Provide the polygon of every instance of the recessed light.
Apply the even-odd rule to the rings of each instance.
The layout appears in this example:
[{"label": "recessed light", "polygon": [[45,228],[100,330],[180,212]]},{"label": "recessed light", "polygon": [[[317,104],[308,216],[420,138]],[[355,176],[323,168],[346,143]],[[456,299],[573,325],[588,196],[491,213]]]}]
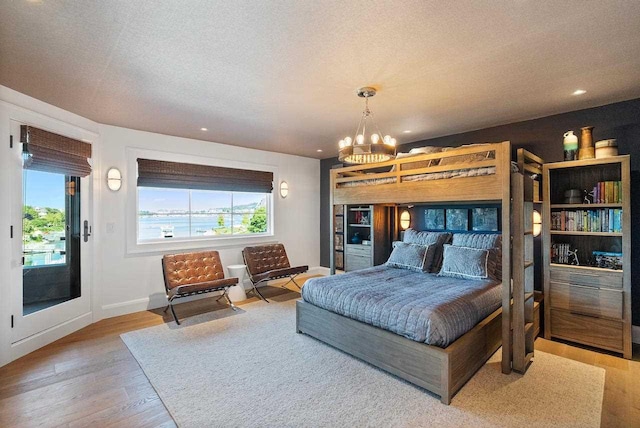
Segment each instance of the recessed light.
[{"label": "recessed light", "polygon": [[317,149],[318,154],[319,153],[323,152],[323,150],[321,149]]},{"label": "recessed light", "polygon": [[413,132],[410,130],[406,130],[402,131],[403,133],[407,134]]},{"label": "recessed light", "polygon": [[575,96],[586,94],[585,93],[588,91],[581,89],[579,89],[575,91],[571,94]]},{"label": "recessed light", "polygon": [[208,131],[208,128],[204,127],[200,128],[201,131]]}]

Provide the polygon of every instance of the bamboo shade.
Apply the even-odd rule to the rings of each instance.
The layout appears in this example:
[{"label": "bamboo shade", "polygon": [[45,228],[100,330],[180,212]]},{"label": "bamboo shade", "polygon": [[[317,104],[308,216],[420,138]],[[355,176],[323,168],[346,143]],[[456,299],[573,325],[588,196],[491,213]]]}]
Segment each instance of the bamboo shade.
[{"label": "bamboo shade", "polygon": [[138,187],[155,187],[243,192],[270,193],[273,189],[273,173],[269,172],[221,167],[164,161],[144,159],[137,159],[138,167]]},{"label": "bamboo shade", "polygon": [[91,172],[91,166],[88,161],[92,154],[91,144],[66,137],[27,125],[21,125],[21,141],[23,145],[23,151],[27,156],[22,167],[29,169],[62,174],[70,176],[87,177]]}]

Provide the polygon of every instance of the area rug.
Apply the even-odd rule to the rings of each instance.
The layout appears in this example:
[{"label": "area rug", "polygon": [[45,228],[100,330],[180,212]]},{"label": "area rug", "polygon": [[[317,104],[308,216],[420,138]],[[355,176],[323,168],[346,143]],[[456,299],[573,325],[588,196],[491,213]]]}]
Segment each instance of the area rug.
[{"label": "area rug", "polygon": [[500,352],[496,353],[453,399],[450,406],[444,405],[433,395],[305,335],[295,333],[295,300],[259,302],[242,306],[240,311],[222,310],[185,319],[182,326],[171,323],[123,334],[122,338],[137,360],[177,424],[181,427],[419,427],[424,426],[459,427],[600,427],[605,373],[603,369],[538,351],[526,375],[503,375],[500,370]]}]

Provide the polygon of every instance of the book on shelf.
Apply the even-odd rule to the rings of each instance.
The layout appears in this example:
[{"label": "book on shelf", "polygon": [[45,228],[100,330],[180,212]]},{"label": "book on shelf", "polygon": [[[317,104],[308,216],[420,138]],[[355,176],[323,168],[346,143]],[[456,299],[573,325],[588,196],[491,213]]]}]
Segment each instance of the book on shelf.
[{"label": "book on shelf", "polygon": [[569,210],[553,211],[551,214],[551,231],[557,231],[597,232],[618,233],[622,232],[622,209],[615,209],[599,209]]},{"label": "book on shelf", "polygon": [[557,244],[552,244],[551,249],[551,262],[558,264],[569,264],[570,247],[569,244],[563,243],[555,243]]},{"label": "book on shelf", "polygon": [[592,194],[593,198],[593,203],[622,203],[622,185],[621,181],[606,181],[604,182],[598,182],[593,188]]}]

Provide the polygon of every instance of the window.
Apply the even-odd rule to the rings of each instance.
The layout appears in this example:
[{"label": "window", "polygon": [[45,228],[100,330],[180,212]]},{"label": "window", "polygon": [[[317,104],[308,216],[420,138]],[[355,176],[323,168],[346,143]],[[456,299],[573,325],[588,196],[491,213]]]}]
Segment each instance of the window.
[{"label": "window", "polygon": [[138,187],[138,242],[177,239],[190,239],[257,235],[270,233],[269,209],[270,193],[256,193],[145,187]]},{"label": "window", "polygon": [[23,244],[24,266],[30,267],[35,266],[64,265],[66,261],[66,242],[65,175],[24,169],[23,174]]}]

